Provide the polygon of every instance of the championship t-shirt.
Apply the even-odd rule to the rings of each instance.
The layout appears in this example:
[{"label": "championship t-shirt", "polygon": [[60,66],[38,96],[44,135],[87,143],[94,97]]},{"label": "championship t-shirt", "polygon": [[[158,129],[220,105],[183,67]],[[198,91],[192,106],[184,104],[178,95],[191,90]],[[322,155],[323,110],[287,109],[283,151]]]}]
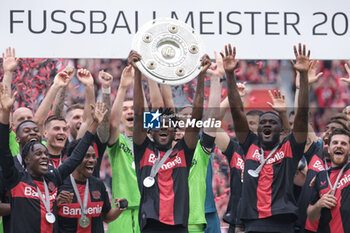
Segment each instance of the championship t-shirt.
[{"label": "championship t-shirt", "polygon": [[189,214],[188,224],[206,224],[205,209],[206,179],[208,164],[210,158],[210,154],[203,150],[200,141],[198,141],[193,157],[191,166],[188,180],[189,190],[189,201],[190,205]]},{"label": "championship t-shirt", "polygon": [[[117,198],[124,198],[128,200],[128,208],[138,207],[140,202],[140,194],[137,181],[136,175],[135,166],[132,150],[125,135],[120,134],[117,142],[113,145],[111,147],[107,147],[107,151],[109,156],[112,172],[112,189],[113,199]],[[130,138],[131,143],[133,138]]]},{"label": "championship t-shirt", "polygon": [[[322,233],[346,233],[350,232],[349,215],[350,217],[350,164],[348,163],[345,168],[344,171],[339,180],[334,195],[337,199],[337,205],[331,209],[326,208],[322,208],[318,227],[317,232]],[[330,190],[330,187],[327,178],[327,173],[329,174],[329,178],[331,183],[333,187],[340,172],[342,167],[335,168],[331,168],[327,171],[325,170],[318,173],[313,187],[313,191],[310,204],[313,205],[325,194]]]},{"label": "championship t-shirt", "polygon": [[[158,157],[158,150],[153,142],[147,137],[146,138],[142,145],[134,145],[134,149],[136,166],[136,171],[141,197],[139,212],[139,219],[140,229],[143,230],[147,223],[147,219],[153,219],[164,224],[171,225],[177,225],[187,227],[188,223],[189,209],[189,201],[188,178],[194,152],[186,146],[184,139],[180,140],[174,147],[171,154],[166,160],[155,177],[154,176],[155,182],[152,187],[146,187],[143,185],[144,179],[150,175],[152,167]],[[159,151],[160,159],[165,155],[166,151]]]},{"label": "championship t-shirt", "polygon": [[[103,222],[101,216],[102,213],[107,213],[110,211],[111,207],[105,185],[103,183],[99,178],[93,176],[89,178],[89,188],[87,208],[87,213],[86,217],[88,217],[90,221],[89,227],[84,228],[79,225],[79,219],[81,216],[81,208],[73,188],[70,177],[66,178],[62,186],[59,187],[58,194],[62,191],[67,191],[74,194],[73,198],[72,203],[68,204],[62,204],[58,205],[58,217],[59,233],[104,233]],[[83,203],[86,184],[87,183],[75,180],[77,187],[82,203]]]},{"label": "championship t-shirt", "polygon": [[[250,169],[255,170],[260,164],[260,157],[261,151],[259,137],[250,131],[245,142],[242,146],[245,156],[244,179],[242,193],[242,213],[241,218],[245,220],[251,220],[265,218],[276,215],[289,214],[296,218],[297,210],[296,202],[293,193],[293,182],[298,163],[302,156],[305,143],[301,144],[296,143],[294,136],[291,134],[284,138],[282,142],[277,146],[276,150],[264,165],[258,177],[251,176],[248,172]],[[265,160],[271,151],[264,151]]]}]

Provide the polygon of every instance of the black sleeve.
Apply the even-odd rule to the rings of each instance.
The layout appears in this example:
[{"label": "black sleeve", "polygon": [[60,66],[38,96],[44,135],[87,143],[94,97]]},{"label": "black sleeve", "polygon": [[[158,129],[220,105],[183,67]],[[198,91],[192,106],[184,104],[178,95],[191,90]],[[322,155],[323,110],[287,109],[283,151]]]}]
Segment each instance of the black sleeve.
[{"label": "black sleeve", "polygon": [[236,152],[241,155],[242,155],[242,150],[239,144],[233,140],[231,139],[228,146],[227,147],[225,152],[223,152],[223,153],[227,159],[230,165],[233,156],[235,152]]},{"label": "black sleeve", "polygon": [[251,131],[250,130],[245,141],[243,144],[241,144],[243,151],[244,154],[248,154],[247,153],[250,147],[253,143],[254,141],[258,140],[258,136]]},{"label": "black sleeve", "polygon": [[2,168],[2,174],[4,178],[6,185],[6,187],[10,189],[17,185],[19,181],[19,173],[15,166],[13,157],[12,156],[9,146],[9,125],[5,125],[1,123],[0,124],[0,164]]},{"label": "black sleeve", "polygon": [[101,180],[100,183],[101,181],[101,196],[103,203],[102,213],[108,213],[111,209],[111,205],[109,200],[108,193],[104,184]]},{"label": "black sleeve", "polygon": [[318,173],[315,178],[315,181],[311,191],[312,191],[309,202],[312,206],[313,205],[320,199],[319,194],[319,190],[317,186],[318,182],[317,181],[320,173]]},{"label": "black sleeve", "polygon": [[308,164],[309,164],[313,156],[316,152],[319,147],[318,148],[317,143],[313,142],[312,143],[308,149],[304,154],[305,157]]},{"label": "black sleeve", "polygon": [[72,153],[62,164],[59,168],[55,169],[58,173],[59,177],[59,185],[62,184],[62,181],[75,170],[75,169],[82,161],[86,153],[86,152],[93,141],[95,136],[88,131],[87,131],[83,137],[79,142],[75,148]]},{"label": "black sleeve", "polygon": [[305,149],[306,140],[305,142],[300,144],[296,142],[296,141],[294,137],[293,133],[292,133],[283,140],[289,139],[292,152],[293,158],[293,159],[297,161],[297,164],[300,161],[304,153],[304,147]]},{"label": "black sleeve", "polygon": [[194,154],[195,148],[193,149],[188,148],[184,140],[184,138],[182,138],[180,142],[183,149],[184,149],[184,153],[186,161],[187,168],[190,169],[191,167],[192,161]]},{"label": "black sleeve", "polygon": [[[204,132],[203,132],[200,139],[200,144],[204,152],[207,152],[205,153],[209,154],[214,150],[215,146],[214,141],[215,143],[215,137],[213,137],[209,135]],[[210,151],[206,148],[211,148]]]},{"label": "black sleeve", "polygon": [[93,175],[94,176],[98,178],[99,178],[100,170],[100,168],[102,161],[105,150],[106,150],[107,142],[106,143],[102,143],[97,135],[95,135],[95,144],[97,148],[98,157],[97,159],[97,163],[94,170]]}]

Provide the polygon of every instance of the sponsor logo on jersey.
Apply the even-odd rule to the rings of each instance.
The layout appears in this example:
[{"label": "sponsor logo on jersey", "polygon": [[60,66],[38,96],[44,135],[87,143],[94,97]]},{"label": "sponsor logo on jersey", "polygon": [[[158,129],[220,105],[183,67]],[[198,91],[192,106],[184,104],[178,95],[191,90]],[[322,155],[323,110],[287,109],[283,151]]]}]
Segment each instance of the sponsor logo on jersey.
[{"label": "sponsor logo on jersey", "polygon": [[[273,156],[269,158],[269,160],[265,163],[267,164],[271,164],[279,162],[285,157],[285,155],[284,151],[277,151]],[[260,153],[258,149],[257,148],[252,156],[254,158],[260,161]]]},{"label": "sponsor logo on jersey", "polygon": [[[173,158],[172,161],[167,162],[162,165],[161,169],[164,170],[170,169],[176,166],[177,165],[182,163],[181,157],[177,156]],[[154,153],[150,153],[149,156],[148,162],[152,163],[154,164],[157,158]]]},{"label": "sponsor logo on jersey", "polygon": [[[28,197],[39,197],[39,195],[37,191],[35,190],[37,189],[35,189],[30,186],[26,186],[24,189],[24,195]],[[56,199],[57,191],[54,192],[54,193],[50,195],[50,201]],[[45,199],[45,195],[43,193],[43,195]]]},{"label": "sponsor logo on jersey", "polygon": [[[62,211],[63,215],[72,216],[81,216],[81,208],[79,207],[76,208],[67,206],[63,206]],[[88,207],[87,210],[87,215],[100,215],[102,211],[102,206],[100,206],[99,204],[94,207]]]},{"label": "sponsor logo on jersey", "polygon": [[323,164],[324,163],[319,160],[315,161],[315,163],[313,164],[313,168],[318,169],[316,170],[321,171],[325,170],[325,169]]},{"label": "sponsor logo on jersey", "polygon": [[100,199],[101,195],[100,191],[92,191],[91,194],[92,192],[92,197],[95,199]]},{"label": "sponsor logo on jersey", "polygon": [[343,178],[341,179],[340,180],[337,186],[337,189],[339,189],[344,186],[346,186],[350,181],[350,174],[345,174]]}]

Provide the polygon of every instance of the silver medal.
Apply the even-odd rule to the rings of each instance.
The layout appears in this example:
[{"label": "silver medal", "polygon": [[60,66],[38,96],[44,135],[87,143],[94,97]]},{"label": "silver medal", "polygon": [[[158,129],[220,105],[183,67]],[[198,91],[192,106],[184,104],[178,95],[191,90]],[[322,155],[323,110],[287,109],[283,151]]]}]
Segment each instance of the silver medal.
[{"label": "silver medal", "polygon": [[47,222],[51,224],[53,224],[56,220],[56,218],[54,214],[52,213],[46,213],[45,217]]},{"label": "silver medal", "polygon": [[153,177],[149,176],[145,178],[143,182],[143,185],[148,188],[153,186],[155,182],[155,179]]},{"label": "silver medal", "polygon": [[80,217],[79,220],[79,225],[83,228],[85,228],[89,226],[90,225],[90,221],[89,218],[84,215]]}]

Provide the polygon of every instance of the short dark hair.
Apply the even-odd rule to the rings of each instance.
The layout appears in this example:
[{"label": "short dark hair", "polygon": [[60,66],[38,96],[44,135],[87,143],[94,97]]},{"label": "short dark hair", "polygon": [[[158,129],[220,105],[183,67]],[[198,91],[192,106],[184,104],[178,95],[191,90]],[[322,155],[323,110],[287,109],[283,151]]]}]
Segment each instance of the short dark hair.
[{"label": "short dark hair", "polygon": [[281,126],[283,126],[282,118],[279,116],[280,115],[275,112],[271,111],[266,111],[268,112],[263,112],[259,117],[259,122],[260,120],[260,119],[263,115],[268,114],[272,114],[278,117],[278,118],[280,122]]},{"label": "short dark hair", "polygon": [[28,122],[30,122],[36,125],[38,124],[32,120],[25,120],[20,123],[18,125],[15,130],[16,134],[18,132],[22,125]]},{"label": "short dark hair", "polygon": [[128,101],[133,101],[135,100],[131,97],[126,97],[123,102]]},{"label": "short dark hair", "polygon": [[349,144],[350,142],[350,132],[348,130],[339,128],[337,128],[333,130],[329,137],[328,144],[329,145],[330,145],[332,138],[335,135],[345,135],[349,137]]},{"label": "short dark hair", "polygon": [[54,120],[63,121],[66,123],[67,123],[65,119],[61,116],[57,115],[52,115],[50,116],[46,119],[44,123],[44,127],[46,128],[49,123]]},{"label": "short dark hair", "polygon": [[246,115],[246,116],[250,115],[251,116],[256,116],[256,115],[260,117],[263,113],[262,111],[258,110],[251,110],[247,112]]},{"label": "short dark hair", "polygon": [[342,122],[338,120],[334,119],[332,120],[331,120],[325,125],[327,126],[332,123],[335,123],[340,125],[344,128],[342,129],[349,130],[347,126]]},{"label": "short dark hair", "polygon": [[84,106],[81,104],[74,104],[69,107],[68,108],[66,111],[66,115],[70,112],[76,109],[79,109],[84,110]]},{"label": "short dark hair", "polygon": [[46,146],[40,142],[36,141],[31,141],[33,142],[27,142],[23,147],[22,152],[21,150],[21,155],[23,163],[22,163],[25,168],[26,166],[26,165],[24,161],[27,156],[28,156],[30,150],[31,151],[33,152],[34,146],[34,145],[39,144],[43,145],[46,149]]}]

